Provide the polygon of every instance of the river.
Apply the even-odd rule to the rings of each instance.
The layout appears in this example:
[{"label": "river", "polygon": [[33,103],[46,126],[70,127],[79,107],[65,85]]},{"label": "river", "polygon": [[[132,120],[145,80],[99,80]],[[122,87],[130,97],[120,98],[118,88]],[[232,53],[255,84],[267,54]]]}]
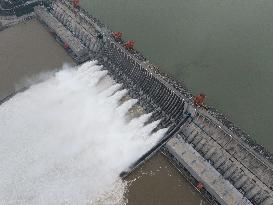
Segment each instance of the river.
[{"label": "river", "polygon": [[33,20],[26,23],[22,23],[0,32],[0,60],[1,64],[0,71],[0,100],[16,90],[18,90],[32,83],[33,79],[38,79],[37,77],[40,73],[44,73],[61,67],[63,63],[68,63],[72,64],[73,60],[67,54],[63,48],[56,43],[56,42],[42,25],[37,20]]},{"label": "river", "polygon": [[[244,130],[260,143],[266,146],[269,150],[273,151],[272,129],[273,119],[273,71],[272,67],[273,33],[273,2],[269,0],[237,0],[222,1],[212,0],[200,0],[196,1],[178,0],[165,1],[161,0],[81,0],[82,5],[113,30],[124,32],[124,39],[132,39],[136,41],[136,47],[152,62],[160,66],[162,70],[174,76],[182,82],[195,94],[203,91],[207,96],[207,102],[226,114],[233,122]],[[137,178],[129,188],[127,195],[129,204],[165,204],[169,202],[173,204],[198,205],[203,203],[200,197],[193,189],[161,155],[157,155],[131,176],[131,179]],[[18,31],[10,35],[6,32],[1,33],[1,39],[9,39],[1,42],[2,62],[8,62],[10,71],[2,71],[5,77],[1,78],[2,94],[11,91],[11,81],[16,82],[22,78],[22,72],[26,76],[54,67],[60,67],[62,62],[71,62],[60,47],[49,47],[54,41],[44,39],[43,43],[28,43],[47,35],[40,33],[38,38],[32,32],[33,26],[26,35],[28,39],[22,40],[25,44],[18,44],[20,38],[16,37]],[[21,77],[7,80],[5,72],[12,71]],[[12,50],[12,55],[8,55],[2,48]],[[24,70],[20,67],[14,67],[20,63],[25,66]],[[36,53],[40,46],[43,53]],[[14,61],[8,58],[17,59]]]},{"label": "river", "polygon": [[195,1],[181,0],[173,0],[169,1],[157,0],[81,0],[82,6],[108,26],[115,31],[123,31],[125,39],[132,39],[136,41],[136,48],[142,52],[150,61],[160,66],[160,69],[180,80],[194,95],[202,92],[206,94],[208,104],[214,106],[238,126],[247,132],[254,139],[272,152],[273,151],[272,128],[273,120],[273,60],[272,56],[273,46],[273,1],[267,0],[228,0],[224,1],[214,0],[199,0]]},{"label": "river", "polygon": [[[21,88],[32,84],[40,80],[47,78],[50,73],[60,69],[64,63],[73,64],[72,60],[65,51],[54,39],[42,25],[35,20],[26,23],[22,23],[13,27],[0,32],[0,61],[3,66],[0,67],[0,99]],[[179,205],[183,204],[188,205],[206,205],[207,203],[167,160],[163,155],[157,154],[135,172],[129,176],[128,180],[130,185],[126,194],[126,199],[129,205],[140,204],[149,204],[164,205],[170,203],[173,205]],[[47,96],[40,99],[47,101]],[[36,112],[29,112],[36,117]],[[41,97],[45,92],[40,92]],[[91,181],[89,186],[93,187]],[[14,126],[14,130],[19,126]],[[9,178],[16,181],[15,178]],[[16,141],[20,140],[19,136]],[[10,152],[3,152],[6,154]]]}]

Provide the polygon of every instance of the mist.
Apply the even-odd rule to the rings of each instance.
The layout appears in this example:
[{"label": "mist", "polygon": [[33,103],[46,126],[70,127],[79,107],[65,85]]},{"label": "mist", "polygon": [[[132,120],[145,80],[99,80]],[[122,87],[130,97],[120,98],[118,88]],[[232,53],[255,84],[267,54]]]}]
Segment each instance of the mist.
[{"label": "mist", "polygon": [[126,182],[119,178],[119,174],[127,168],[161,139],[167,129],[160,130],[155,133],[151,133],[159,122],[155,122],[145,125],[151,114],[144,114],[137,118],[130,119],[128,111],[137,103],[137,99],[131,99],[121,103],[121,99],[128,93],[120,84],[115,83],[103,68],[96,61],[92,61],[75,68],[66,67],[48,77],[43,81],[33,85],[23,92],[17,94],[0,106],[0,204],[7,204],[92,204],[127,204],[124,195],[126,191]]}]

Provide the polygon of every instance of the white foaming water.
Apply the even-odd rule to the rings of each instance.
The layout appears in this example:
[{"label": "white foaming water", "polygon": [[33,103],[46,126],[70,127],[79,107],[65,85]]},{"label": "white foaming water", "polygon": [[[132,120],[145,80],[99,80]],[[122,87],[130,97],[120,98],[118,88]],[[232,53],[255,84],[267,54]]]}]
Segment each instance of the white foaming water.
[{"label": "white foaming water", "polygon": [[11,99],[0,106],[0,204],[43,204],[47,205],[62,204],[125,204],[124,193],[127,184],[119,178],[119,174],[149,149],[164,135],[165,129],[151,135],[151,131],[157,126],[158,121],[145,126],[144,125],[151,115],[146,114],[130,121],[126,115],[129,109],[135,104],[137,100],[129,100],[120,105],[120,99],[127,94],[125,90],[119,90],[121,85],[116,84],[111,80],[106,71],[101,70],[102,66],[97,66],[95,62],[89,62],[75,69],[64,69],[56,73],[52,77],[41,83],[32,86],[23,93],[19,93]]}]

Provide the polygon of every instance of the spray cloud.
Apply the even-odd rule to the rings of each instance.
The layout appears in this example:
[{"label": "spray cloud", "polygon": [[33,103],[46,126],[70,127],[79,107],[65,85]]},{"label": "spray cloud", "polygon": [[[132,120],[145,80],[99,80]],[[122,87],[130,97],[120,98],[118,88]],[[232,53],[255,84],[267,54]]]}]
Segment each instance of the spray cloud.
[{"label": "spray cloud", "polygon": [[157,126],[158,122],[143,126],[151,115],[145,114],[129,121],[126,113],[137,101],[133,99],[120,104],[120,99],[126,94],[126,90],[121,90],[121,85],[115,83],[102,68],[92,61],[75,68],[67,68],[57,72],[45,81],[34,85],[25,91],[16,95],[0,106],[0,204],[52,204],[125,204],[124,193],[127,184],[119,178],[119,174],[138,158],[153,146],[164,134],[165,130],[161,130],[156,133],[151,134],[152,130]]}]

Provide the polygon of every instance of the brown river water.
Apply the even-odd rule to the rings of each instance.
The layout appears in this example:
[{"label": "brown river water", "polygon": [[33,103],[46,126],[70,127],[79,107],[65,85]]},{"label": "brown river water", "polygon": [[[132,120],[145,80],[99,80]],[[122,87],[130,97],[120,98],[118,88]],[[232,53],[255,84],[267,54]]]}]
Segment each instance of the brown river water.
[{"label": "brown river water", "polygon": [[[0,69],[0,97],[2,98],[28,84],[33,77],[59,68],[65,63],[73,64],[73,60],[69,57],[65,51],[36,20],[20,24],[6,30],[0,32],[0,60],[1,64]],[[162,154],[157,154],[146,163],[129,176],[128,180],[132,181],[126,196],[128,200],[128,205],[138,205],[142,204],[153,205],[205,205],[207,203],[167,160]]]}]

